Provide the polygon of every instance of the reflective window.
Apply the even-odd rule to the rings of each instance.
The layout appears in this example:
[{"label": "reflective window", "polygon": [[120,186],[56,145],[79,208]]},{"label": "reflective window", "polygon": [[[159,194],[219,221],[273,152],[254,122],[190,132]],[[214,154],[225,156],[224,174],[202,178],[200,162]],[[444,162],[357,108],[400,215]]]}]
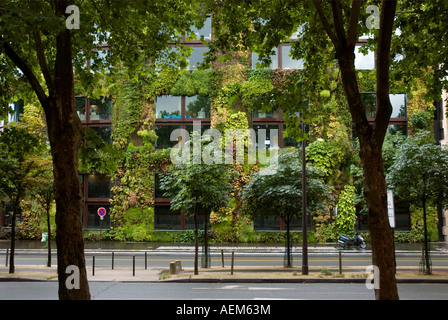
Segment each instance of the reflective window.
[{"label": "reflective window", "polygon": [[402,93],[400,94],[389,94],[389,98],[393,108],[391,118],[406,118],[407,116],[406,98],[406,94]]},{"label": "reflective window", "polygon": [[304,67],[304,63],[303,59],[298,60],[294,59],[290,56],[291,46],[289,45],[285,45],[283,46],[282,47],[282,55],[281,53],[282,61],[282,69],[303,69]]},{"label": "reflective window", "polygon": [[172,211],[169,206],[155,206],[154,211],[154,230],[181,230],[181,214],[180,210]]},{"label": "reflective window", "polygon": [[[400,93],[398,94],[389,94],[389,98],[392,106],[392,111],[391,118],[407,118],[406,93]],[[367,117],[371,118],[375,118],[376,114],[376,93],[361,93],[361,98]]]},{"label": "reflective window", "polygon": [[81,121],[85,121],[86,119],[86,97],[75,97],[75,104],[77,112],[78,115]]},{"label": "reflective window", "polygon": [[193,46],[193,51],[191,52],[191,56],[187,58],[188,65],[187,70],[194,70],[198,68],[201,64],[203,61],[205,56],[203,55],[208,51],[208,47],[202,46]]},{"label": "reflective window", "polygon": [[276,215],[272,215],[268,217],[258,217],[254,218],[254,230],[259,231],[279,231],[280,229],[280,217]]},{"label": "reflective window", "polygon": [[111,134],[112,129],[111,126],[106,126],[96,127],[90,126],[89,128],[93,129],[102,139],[104,141],[107,143],[112,143]]},{"label": "reflective window", "polygon": [[264,141],[260,141],[262,137],[260,135],[260,131],[264,129],[265,136],[264,143],[267,150],[271,147],[271,134],[275,133],[271,130],[277,130],[277,140],[278,138],[278,132],[279,126],[277,125],[254,125],[253,128],[256,134],[257,142],[256,147],[259,148],[259,144],[263,142]]},{"label": "reflective window", "polygon": [[156,97],[155,108],[156,118],[163,119],[181,119],[181,96],[163,95]]},{"label": "reflective window", "polygon": [[[107,205],[101,204],[93,204],[87,206],[87,228],[95,228],[110,229],[110,206],[106,204]],[[104,216],[102,222],[100,217],[98,214],[98,209],[102,207],[106,209],[106,215]]]},{"label": "reflective window", "polygon": [[211,39],[211,29],[212,31],[211,24],[211,18],[212,17],[208,16],[205,21],[203,26],[201,29],[197,29],[195,26],[191,27],[191,29],[196,35],[196,39],[194,40],[202,40],[202,36],[203,38],[203,40],[210,41]]},{"label": "reflective window", "polygon": [[253,110],[252,117],[255,118],[278,118],[278,111],[269,111],[263,112],[260,110]]},{"label": "reflective window", "polygon": [[[271,69],[277,69],[278,67],[278,59],[277,48],[275,48],[274,51],[275,52],[274,54],[270,56],[271,60],[271,62],[268,68]],[[261,67],[262,62],[259,60],[259,56],[257,53],[253,52],[252,55],[252,69],[262,68]],[[257,66],[257,64],[258,62],[259,66]]]},{"label": "reflective window", "polygon": [[182,127],[179,125],[156,125],[155,128],[155,132],[158,137],[156,144],[156,149],[165,149],[170,148],[177,144],[179,142],[177,141],[170,141],[171,132],[176,129],[180,129]]},{"label": "reflective window", "polygon": [[108,98],[103,98],[99,99],[90,99],[90,109],[89,107],[90,115],[90,119],[91,121],[98,120],[110,120],[112,115],[112,99]]},{"label": "reflective window", "polygon": [[186,108],[185,109],[185,117],[188,118],[210,118],[210,100],[208,96],[196,95],[195,96],[187,97],[185,99]]},{"label": "reflective window", "polygon": [[88,197],[91,198],[109,198],[110,196],[110,176],[108,175],[93,175],[93,174],[88,176]]},{"label": "reflective window", "polygon": [[355,69],[360,70],[370,70],[375,69],[375,55],[373,51],[370,51],[365,55],[359,51],[360,46],[356,46],[358,47],[355,47]]}]

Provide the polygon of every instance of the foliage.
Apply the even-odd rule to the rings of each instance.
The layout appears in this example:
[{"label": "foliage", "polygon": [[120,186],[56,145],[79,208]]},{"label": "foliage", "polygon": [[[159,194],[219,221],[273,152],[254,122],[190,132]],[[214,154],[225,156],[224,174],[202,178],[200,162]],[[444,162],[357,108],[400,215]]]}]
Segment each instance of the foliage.
[{"label": "foliage", "polygon": [[448,190],[447,184],[448,180],[448,170],[447,166],[448,160],[448,152],[445,148],[435,145],[431,133],[426,131],[421,131],[412,136],[408,137],[401,146],[397,155],[396,159],[387,176],[388,184],[394,190],[394,194],[402,199],[407,200],[417,205],[421,205],[423,200],[428,201],[428,203],[445,203]]},{"label": "foliage", "polygon": [[353,235],[354,231],[354,227],[356,220],[355,194],[355,190],[354,186],[346,185],[339,195],[337,205],[337,217],[336,221],[337,229],[338,234]]},{"label": "foliage", "polygon": [[[289,236],[290,228],[290,224],[294,218],[301,216],[302,208],[302,167],[299,161],[298,155],[296,149],[282,149],[278,155],[278,163],[277,170],[269,173],[257,172],[251,175],[251,180],[244,186],[242,199],[243,199],[242,211],[253,217],[275,215],[279,216],[286,225],[287,237],[287,251],[288,261],[287,265],[291,267],[290,254],[290,241]],[[329,202],[332,200],[331,195],[332,188],[328,185],[322,182],[322,174],[319,170],[307,165],[306,179],[307,189],[307,214],[311,214],[319,211],[327,210]]]}]

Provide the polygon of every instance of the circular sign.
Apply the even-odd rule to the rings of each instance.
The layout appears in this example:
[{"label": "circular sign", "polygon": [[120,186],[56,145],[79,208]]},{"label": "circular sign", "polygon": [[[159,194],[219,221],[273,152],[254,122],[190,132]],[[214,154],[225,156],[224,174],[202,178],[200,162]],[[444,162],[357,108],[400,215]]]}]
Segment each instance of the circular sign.
[{"label": "circular sign", "polygon": [[106,209],[103,207],[99,207],[101,208],[98,208],[97,212],[100,217],[104,217],[106,214]]}]

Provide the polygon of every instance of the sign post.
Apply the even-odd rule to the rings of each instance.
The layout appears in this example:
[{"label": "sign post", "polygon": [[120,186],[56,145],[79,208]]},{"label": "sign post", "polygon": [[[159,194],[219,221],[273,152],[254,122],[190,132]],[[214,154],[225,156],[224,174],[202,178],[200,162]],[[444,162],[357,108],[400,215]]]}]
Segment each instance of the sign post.
[{"label": "sign post", "polygon": [[102,222],[106,213],[106,209],[104,207],[100,207],[99,209],[98,207],[97,214],[99,215],[100,219],[100,249],[102,246]]}]

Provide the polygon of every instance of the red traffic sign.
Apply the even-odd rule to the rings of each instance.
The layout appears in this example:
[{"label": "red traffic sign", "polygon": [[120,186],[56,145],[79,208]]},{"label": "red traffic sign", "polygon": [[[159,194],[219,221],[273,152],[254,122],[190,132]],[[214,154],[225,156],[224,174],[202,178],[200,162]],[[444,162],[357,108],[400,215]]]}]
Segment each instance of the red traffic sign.
[{"label": "red traffic sign", "polygon": [[106,209],[103,207],[99,207],[101,208],[98,208],[97,212],[100,217],[104,217],[106,214]]}]

